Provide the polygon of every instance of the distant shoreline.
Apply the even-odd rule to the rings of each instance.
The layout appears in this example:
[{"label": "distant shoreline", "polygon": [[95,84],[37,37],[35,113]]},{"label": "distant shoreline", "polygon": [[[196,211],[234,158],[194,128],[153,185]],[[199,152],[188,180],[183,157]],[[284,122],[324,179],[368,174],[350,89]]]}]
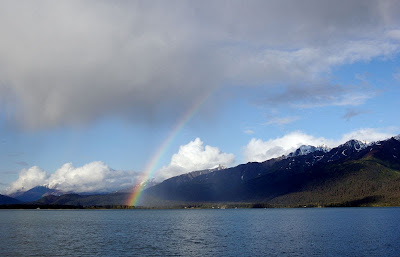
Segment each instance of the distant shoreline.
[{"label": "distant shoreline", "polygon": [[117,205],[95,206],[87,206],[65,205],[48,205],[26,204],[16,204],[0,205],[0,210],[33,210],[37,209],[44,210],[79,210],[77,209],[86,210],[102,210],[106,209],[113,210],[126,210],[130,209],[135,210],[153,210],[160,209],[158,210],[179,209],[274,209],[297,208],[327,208],[350,207],[400,207],[400,206],[387,204],[388,205],[364,204],[354,204],[352,205],[349,203],[322,205],[276,205],[255,203],[225,204],[214,203],[213,205],[208,203],[206,204],[191,204],[183,205],[161,206],[136,206]]}]

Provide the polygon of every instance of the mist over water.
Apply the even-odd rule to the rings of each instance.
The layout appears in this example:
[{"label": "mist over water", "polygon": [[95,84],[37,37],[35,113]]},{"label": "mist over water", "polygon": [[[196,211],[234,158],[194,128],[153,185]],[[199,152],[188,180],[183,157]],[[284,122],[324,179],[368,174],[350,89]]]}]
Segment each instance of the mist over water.
[{"label": "mist over water", "polygon": [[400,220],[400,208],[328,208],[324,209],[242,209],[216,210],[4,210],[0,211],[0,256],[153,256],[296,256],[396,256],[400,251]]}]

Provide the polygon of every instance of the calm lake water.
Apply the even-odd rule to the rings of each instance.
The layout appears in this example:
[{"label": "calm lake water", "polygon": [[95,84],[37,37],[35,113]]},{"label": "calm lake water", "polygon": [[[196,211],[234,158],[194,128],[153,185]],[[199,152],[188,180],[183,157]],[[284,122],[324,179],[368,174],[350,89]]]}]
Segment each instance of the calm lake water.
[{"label": "calm lake water", "polygon": [[206,210],[0,210],[0,256],[160,256],[338,256],[400,256],[400,208],[325,208],[321,209],[234,209],[220,210],[216,209]]}]

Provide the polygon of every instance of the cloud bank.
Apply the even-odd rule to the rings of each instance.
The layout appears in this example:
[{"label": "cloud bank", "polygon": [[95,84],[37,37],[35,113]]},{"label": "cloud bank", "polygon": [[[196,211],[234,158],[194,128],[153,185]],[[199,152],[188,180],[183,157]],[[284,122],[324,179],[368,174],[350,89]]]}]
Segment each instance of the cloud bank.
[{"label": "cloud bank", "polygon": [[[18,191],[25,191],[37,186],[45,186],[65,192],[87,193],[92,192],[110,192],[131,187],[140,182],[141,173],[129,171],[114,170],[101,161],[92,162],[80,167],[74,167],[71,162],[65,164],[50,175],[45,171],[36,166],[26,169],[22,169],[17,180],[10,185],[6,191],[7,195]],[[201,170],[215,167],[219,165],[228,166],[232,165],[235,160],[235,156],[230,153],[223,153],[216,147],[206,145],[206,147],[199,137],[185,145],[180,146],[179,151],[172,156],[170,164],[161,168],[155,174],[157,182],[170,177],[197,170]]]},{"label": "cloud bank", "polygon": [[202,170],[206,169],[213,168],[219,165],[226,166],[230,166],[234,163],[235,159],[234,155],[230,153],[224,153],[220,151],[217,147],[214,147],[207,145],[205,147],[203,142],[200,138],[196,138],[194,141],[190,141],[188,144],[180,146],[178,153],[174,154],[171,159],[169,165],[163,167],[155,173],[157,180],[163,180],[175,176],[193,171]]},{"label": "cloud bank", "polygon": [[[64,125],[82,124],[109,116],[142,122],[176,119],[199,96],[223,85],[263,87],[261,101],[268,104],[280,103],[284,104],[291,103],[304,107],[317,105],[348,105],[361,104],[374,94],[364,89],[347,85],[334,85],[329,80],[329,72],[333,68],[341,65],[395,55],[399,52],[400,5],[399,1],[346,1],[340,2],[310,0],[306,1],[252,1],[245,4],[241,1],[151,1],[108,1],[29,2],[3,1],[0,5],[0,29],[2,33],[0,44],[0,94],[1,110],[10,122],[15,122],[26,129],[38,129]],[[278,88],[285,88],[280,94],[270,95]]]},{"label": "cloud bank", "polygon": [[289,133],[281,137],[264,141],[261,139],[252,138],[248,144],[244,147],[244,158],[245,162],[261,162],[273,158],[279,157],[283,155],[286,155],[294,151],[302,145],[309,145],[318,146],[325,145],[332,148],[337,146],[351,139],[355,139],[368,142],[372,142],[386,139],[397,134],[389,130],[387,131],[383,131],[371,128],[367,128],[358,130],[345,134],[338,140],[329,139],[322,137],[317,137],[298,131]]},{"label": "cloud bank", "polygon": [[8,195],[17,191],[25,191],[37,186],[45,186],[65,192],[75,192],[79,193],[86,192],[109,192],[134,186],[138,174],[131,171],[120,171],[112,169],[102,162],[98,161],[96,162],[92,162],[81,167],[74,167],[71,163],[67,163],[50,175],[46,172],[36,166],[26,169],[21,170],[18,179],[10,185],[10,186],[6,191]]}]

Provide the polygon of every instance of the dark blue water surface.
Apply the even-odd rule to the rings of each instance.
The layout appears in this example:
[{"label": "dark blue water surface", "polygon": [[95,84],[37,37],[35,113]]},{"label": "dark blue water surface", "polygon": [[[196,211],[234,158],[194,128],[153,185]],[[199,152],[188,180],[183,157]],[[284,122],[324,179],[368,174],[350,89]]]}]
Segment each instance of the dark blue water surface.
[{"label": "dark blue water surface", "polygon": [[233,209],[221,210],[217,209],[205,210],[0,210],[0,256],[210,256],[400,256],[400,208],[323,208],[321,209]]}]

